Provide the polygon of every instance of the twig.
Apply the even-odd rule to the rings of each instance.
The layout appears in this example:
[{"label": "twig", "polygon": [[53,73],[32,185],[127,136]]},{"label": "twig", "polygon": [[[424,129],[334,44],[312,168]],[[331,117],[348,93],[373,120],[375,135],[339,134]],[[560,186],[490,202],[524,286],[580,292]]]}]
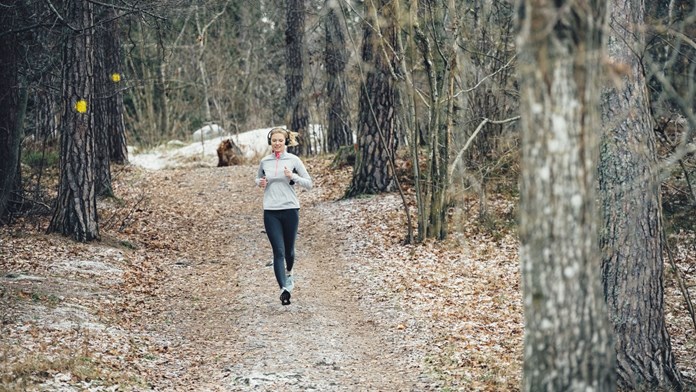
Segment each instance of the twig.
[{"label": "twig", "polygon": [[678,282],[679,287],[681,292],[684,297],[687,308],[692,320],[694,327],[695,332],[696,330],[696,315],[694,309],[693,303],[692,303],[688,289],[682,277],[674,259],[671,249],[667,241],[664,227],[663,225],[662,232],[662,237],[663,243],[667,250],[669,260]]},{"label": "twig", "polygon": [[[122,219],[121,224],[118,229],[119,232],[122,232],[128,224],[126,223],[130,217],[143,200],[145,200],[145,196],[141,196],[135,203],[131,208],[125,217]],[[116,216],[117,212],[113,212],[115,213],[104,222],[104,226],[105,228],[110,226],[110,223],[113,219]]]},{"label": "twig", "polygon": [[516,59],[517,55],[515,53],[510,59],[507,63],[500,68],[494,72],[484,77],[475,85],[474,86],[464,90],[462,90],[453,95],[453,98],[455,98],[459,96],[459,95],[463,93],[467,93],[475,90],[487,79],[493,76],[510,66],[515,59]]},{"label": "twig", "polygon": [[64,23],[67,27],[75,32],[78,32],[79,30],[71,26],[63,17],[54,6],[50,0],[46,0],[46,2],[51,10],[52,10],[60,21]]},{"label": "twig", "polygon": [[520,116],[516,116],[511,118],[503,120],[495,121],[497,120],[489,120],[488,118],[484,118],[474,132],[469,138],[452,163],[449,168],[449,178],[451,184],[453,172],[455,168],[459,163],[464,153],[468,148],[474,139],[483,128],[484,125],[488,123],[495,124],[502,124],[520,119]]},{"label": "twig", "polygon": [[37,205],[44,208],[48,211],[51,211],[51,207],[47,204],[37,200],[24,196],[23,194],[15,193],[15,195],[21,197],[24,201],[28,201],[29,202],[33,205]]},{"label": "twig", "polygon": [[680,159],[679,162],[681,168],[682,168],[685,178],[686,183],[689,190],[692,198],[692,205],[696,206],[696,191],[693,187],[690,180],[689,173],[682,159]]},{"label": "twig", "polygon": [[163,21],[167,21],[167,18],[153,13],[148,11],[144,8],[140,8],[135,5],[124,2],[125,6],[121,6],[114,4],[109,4],[105,3],[95,0],[88,0],[93,4],[101,6],[108,7],[119,10],[128,12],[129,13],[141,13],[149,16],[154,19],[158,19]]}]

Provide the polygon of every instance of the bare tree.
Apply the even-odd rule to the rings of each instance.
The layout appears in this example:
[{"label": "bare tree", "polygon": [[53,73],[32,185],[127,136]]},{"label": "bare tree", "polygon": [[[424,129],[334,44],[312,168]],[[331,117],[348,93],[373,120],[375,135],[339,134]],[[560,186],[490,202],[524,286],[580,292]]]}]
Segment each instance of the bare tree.
[{"label": "bare tree", "polygon": [[[170,88],[168,53],[164,45],[163,31],[159,29],[151,29],[148,21],[143,18],[126,19],[126,28],[129,32],[126,47],[125,66],[126,72],[130,77],[126,84],[130,87],[126,95],[127,104],[124,110],[124,120],[130,131],[130,136],[134,143],[142,145],[150,145],[156,143],[165,137],[172,137],[170,106],[168,97],[171,93]],[[159,22],[153,25],[159,27]],[[187,52],[189,58],[193,55]],[[191,69],[190,74],[196,74]],[[190,107],[192,102],[187,102]]]},{"label": "bare tree", "polygon": [[599,117],[598,113],[599,75],[605,20],[605,2],[601,0],[576,1],[520,0],[517,4],[519,23],[518,52],[521,100],[522,164],[520,199],[520,250],[525,320],[523,390],[528,391],[612,391],[616,389],[614,355],[610,324],[606,314],[599,271],[601,259],[596,235],[598,224],[595,196]]},{"label": "bare tree", "polygon": [[336,0],[326,0],[327,9],[324,23],[325,33],[325,61],[327,76],[326,90],[328,97],[328,126],[326,134],[327,140],[326,145],[328,152],[335,152],[342,146],[352,146],[353,140],[348,102],[345,71],[348,59],[348,53],[346,49],[346,41],[344,28],[339,15],[341,11],[340,6]]},{"label": "bare tree", "polygon": [[644,71],[639,54],[644,52],[645,40],[643,31],[645,9],[643,0],[612,0],[608,51],[615,68],[620,71],[603,91],[602,108],[604,131],[601,146],[599,178],[603,223],[600,238],[603,259],[602,274],[606,300],[614,329],[619,386],[629,390],[681,390],[683,386],[672,352],[664,314],[662,219],[659,172],[650,106]]},{"label": "bare tree", "polygon": [[459,179],[478,193],[479,204],[478,209],[479,219],[489,221],[488,200],[489,184],[499,171],[500,166],[516,161],[519,135],[516,126],[510,126],[501,121],[517,116],[519,95],[516,88],[513,4],[507,1],[473,0],[466,3],[469,11],[462,18],[462,30],[460,42],[462,49],[459,57],[462,85],[455,93],[458,98],[456,105],[462,109],[456,120],[461,128],[453,134],[453,145],[457,148],[468,143],[469,149],[459,151],[463,153],[463,158],[453,179]]},{"label": "bare tree", "polygon": [[108,7],[100,9],[95,29],[95,62],[94,77],[95,89],[94,110],[95,148],[96,181],[97,195],[102,196],[113,195],[111,180],[111,162],[122,163],[127,162],[127,151],[124,120],[123,115],[123,98],[122,91],[119,87],[122,75],[121,65],[120,30],[119,16],[114,8]]},{"label": "bare tree", "polygon": [[[108,52],[115,49],[109,45],[109,30],[112,26],[103,23],[97,25],[94,34],[95,48],[94,65],[94,86],[95,94],[93,104],[93,113],[95,144],[95,178],[96,192],[98,196],[113,196],[113,190],[111,178],[110,139],[111,128],[109,123],[110,111],[108,98],[111,93],[111,83],[110,67],[107,63]],[[99,19],[106,19],[109,13],[108,9],[99,13]]]},{"label": "bare tree", "polygon": [[121,41],[121,22],[114,8],[107,10],[107,17],[102,44],[106,50],[104,59],[105,73],[100,76],[107,84],[105,91],[106,95],[102,98],[106,102],[105,126],[108,131],[108,145],[110,161],[121,165],[128,161],[128,156],[124,118],[123,90],[120,86],[123,78],[123,67]]},{"label": "bare tree", "polygon": [[219,122],[226,131],[234,132],[284,123],[286,119],[286,97],[283,92],[287,65],[285,58],[285,7],[279,6],[282,2],[262,1],[252,8],[245,2],[229,0],[224,1],[210,0],[191,2],[168,0],[168,7],[158,10],[155,16],[122,19],[123,30],[129,32],[124,37],[125,78],[123,83],[125,107],[124,115],[128,131],[129,142],[134,145],[151,146],[173,138],[184,139],[191,137],[191,132],[209,121]]},{"label": "bare tree", "polygon": [[286,72],[285,76],[286,92],[286,122],[289,130],[297,132],[299,145],[295,151],[304,154],[308,154],[312,152],[309,135],[309,112],[305,95],[303,90],[305,66],[305,47],[304,43],[305,15],[305,0],[288,0],[286,4],[286,28],[285,32],[286,46],[285,50],[286,58]]},{"label": "bare tree", "polygon": [[200,79],[203,91],[203,102],[204,122],[208,123],[213,120],[211,106],[213,99],[210,92],[210,86],[209,77],[204,59],[204,55],[207,47],[208,35],[208,31],[213,24],[222,16],[226,13],[226,9],[230,2],[228,0],[220,11],[203,21],[198,5],[193,5],[194,18],[196,29],[198,45],[197,54],[197,66],[200,73]]},{"label": "bare tree", "polygon": [[443,239],[447,236],[447,190],[449,182],[449,168],[451,137],[454,118],[454,89],[457,66],[456,45],[460,21],[455,10],[455,3],[451,1],[440,3],[427,1],[418,3],[418,22],[414,26],[416,45],[420,51],[428,87],[428,116],[427,133],[430,137],[430,155],[428,166],[426,194],[430,197],[428,208],[420,211],[419,234],[420,240],[425,237]]}]

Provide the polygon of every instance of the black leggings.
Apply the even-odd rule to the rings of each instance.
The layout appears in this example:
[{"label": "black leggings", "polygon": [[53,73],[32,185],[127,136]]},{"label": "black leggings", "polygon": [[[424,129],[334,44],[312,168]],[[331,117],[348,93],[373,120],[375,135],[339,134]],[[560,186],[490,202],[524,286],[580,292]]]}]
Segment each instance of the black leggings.
[{"label": "black leggings", "polygon": [[299,209],[288,209],[286,210],[264,210],[264,224],[267,236],[272,247],[274,260],[274,270],[275,276],[280,288],[285,287],[286,275],[285,270],[291,271],[293,267],[295,256],[295,251],[294,247],[299,223]]}]

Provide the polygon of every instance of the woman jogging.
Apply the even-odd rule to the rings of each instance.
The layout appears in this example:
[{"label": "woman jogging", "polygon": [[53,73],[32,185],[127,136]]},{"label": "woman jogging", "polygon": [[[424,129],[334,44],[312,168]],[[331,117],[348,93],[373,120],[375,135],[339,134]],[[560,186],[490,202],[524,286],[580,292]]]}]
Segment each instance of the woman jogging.
[{"label": "woman jogging", "polygon": [[294,246],[299,224],[299,202],[294,188],[295,184],[310,190],[312,186],[312,181],[302,162],[297,156],[286,151],[286,147],[289,143],[289,133],[281,128],[273,128],[267,135],[268,143],[272,149],[272,153],[261,160],[256,178],[256,184],[264,190],[263,206],[264,210],[264,226],[273,251],[273,263],[275,276],[281,291],[280,300],[283,305],[289,305],[291,294],[294,284],[292,276],[295,254]]}]

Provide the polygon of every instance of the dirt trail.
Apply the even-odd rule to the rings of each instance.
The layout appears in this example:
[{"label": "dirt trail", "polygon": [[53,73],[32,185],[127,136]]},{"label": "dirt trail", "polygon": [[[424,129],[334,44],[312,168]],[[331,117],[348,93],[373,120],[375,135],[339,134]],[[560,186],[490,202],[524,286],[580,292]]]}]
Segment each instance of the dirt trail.
[{"label": "dirt trail", "polygon": [[[341,252],[342,242],[320,202],[310,201],[306,193],[300,195],[302,205],[297,250],[295,289],[290,306],[281,306],[272,268],[267,265],[273,256],[262,226],[262,192],[253,187],[254,168],[249,166],[152,173],[171,189],[159,189],[152,202],[176,205],[186,199],[189,226],[183,229],[194,245],[186,247],[183,259],[171,260],[163,266],[165,278],[160,284],[160,293],[147,302],[150,316],[142,321],[143,332],[162,346],[162,355],[155,363],[162,376],[153,387],[158,390],[273,391],[396,391],[427,390],[429,384],[421,370],[407,363],[405,348],[378,325],[380,315],[365,313],[369,306],[357,306],[360,286],[350,282],[348,264]],[[210,255],[200,262],[200,254]]]}]

